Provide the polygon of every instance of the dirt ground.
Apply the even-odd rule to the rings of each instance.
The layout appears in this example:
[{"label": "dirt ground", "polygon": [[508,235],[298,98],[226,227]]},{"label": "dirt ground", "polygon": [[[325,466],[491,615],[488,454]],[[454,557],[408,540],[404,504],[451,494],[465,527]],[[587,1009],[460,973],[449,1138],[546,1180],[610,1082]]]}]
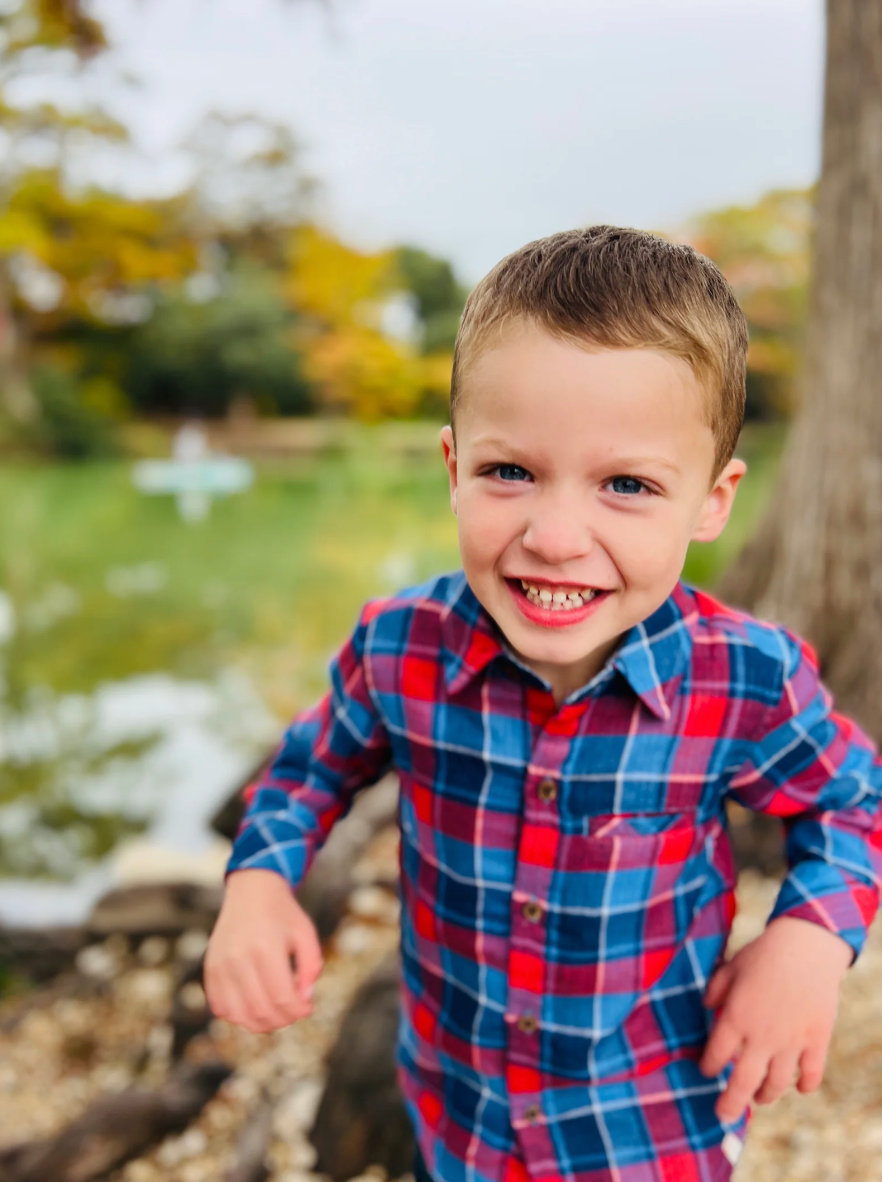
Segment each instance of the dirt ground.
[{"label": "dirt ground", "polygon": [[[0,1007],[0,1145],[49,1134],[68,1123],[98,1094],[132,1085],[159,1086],[167,1073],[172,1032],[166,1021],[177,957],[192,956],[199,937],[191,933],[175,946],[148,945],[136,956],[114,937],[91,962],[80,986],[50,986],[25,998],[8,998]],[[360,982],[398,943],[398,905],[389,893],[365,884],[353,893],[349,914],[334,938],[317,991],[314,1017],[273,1035],[253,1035],[217,1020],[189,1048],[188,1059],[223,1058],[237,1069],[184,1134],[172,1137],[110,1176],[113,1182],[220,1182],[235,1157],[237,1140],[254,1108],[267,1096],[275,1104],[270,1144],[271,1182],[313,1182],[314,1152],[306,1137],[322,1087],[323,1061],[346,1007]],[[791,1091],[774,1106],[755,1108],[747,1143],[734,1182],[882,1182],[882,926],[876,922],[867,948],[846,977],[826,1078],[819,1091],[807,1097]],[[777,883],[748,871],[739,883],[739,912],[733,932],[733,949],[759,933],[775,898]],[[385,830],[359,868],[364,881],[388,867],[397,835]]]}]

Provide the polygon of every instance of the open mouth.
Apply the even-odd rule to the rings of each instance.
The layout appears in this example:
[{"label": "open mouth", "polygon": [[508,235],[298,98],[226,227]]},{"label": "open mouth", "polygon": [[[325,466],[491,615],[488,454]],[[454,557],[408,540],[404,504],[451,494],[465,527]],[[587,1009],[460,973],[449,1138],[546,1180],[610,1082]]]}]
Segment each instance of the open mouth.
[{"label": "open mouth", "polygon": [[584,619],[596,609],[600,602],[611,593],[608,589],[594,588],[575,585],[559,585],[507,577],[506,582],[522,614],[533,622],[556,626],[574,624]]}]

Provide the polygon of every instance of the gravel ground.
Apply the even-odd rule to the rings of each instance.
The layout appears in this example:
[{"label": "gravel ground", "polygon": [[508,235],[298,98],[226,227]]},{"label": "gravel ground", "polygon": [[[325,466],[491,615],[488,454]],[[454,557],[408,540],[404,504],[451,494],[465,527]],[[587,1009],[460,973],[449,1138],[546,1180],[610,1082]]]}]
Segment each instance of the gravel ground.
[{"label": "gravel ground", "polygon": [[[167,1074],[171,1031],[166,1021],[177,955],[192,955],[198,937],[191,934],[177,950],[154,943],[135,957],[121,940],[111,938],[90,965],[92,975],[0,1003],[0,1145],[50,1134],[76,1117],[97,1094],[131,1085],[159,1086]],[[397,903],[388,893],[366,885],[354,891],[349,915],[333,939],[317,989],[314,1017],[273,1035],[255,1035],[217,1020],[188,1048],[187,1059],[223,1058],[237,1070],[183,1135],[164,1140],[152,1152],[111,1175],[111,1182],[220,1182],[235,1157],[235,1144],[249,1117],[265,1095],[275,1103],[270,1150],[271,1182],[313,1182],[314,1152],[306,1137],[321,1090],[324,1057],[358,984],[398,943]],[[775,1105],[755,1108],[746,1148],[735,1174],[735,1182],[882,1182],[882,929],[877,921],[866,949],[846,978],[825,1082],[809,1097],[791,1091]],[[733,950],[759,933],[774,900],[778,883],[747,872],[739,883],[739,912],[731,941]],[[395,833],[381,833],[359,868],[365,879],[386,872],[395,854]]]}]

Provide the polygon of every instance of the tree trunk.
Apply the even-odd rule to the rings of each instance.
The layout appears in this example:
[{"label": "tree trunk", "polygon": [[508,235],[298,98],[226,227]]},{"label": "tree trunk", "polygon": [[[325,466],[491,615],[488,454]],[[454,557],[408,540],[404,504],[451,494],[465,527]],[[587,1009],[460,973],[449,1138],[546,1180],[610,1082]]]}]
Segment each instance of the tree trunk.
[{"label": "tree trunk", "polygon": [[878,741],[882,740],[882,0],[827,0],[827,47],[822,171],[819,185],[808,340],[802,383],[802,404],[788,438],[775,493],[758,532],[720,583],[721,597],[751,609],[756,615],[781,622],[805,637],[817,650],[824,678],[836,696],[837,706],[856,718]]}]

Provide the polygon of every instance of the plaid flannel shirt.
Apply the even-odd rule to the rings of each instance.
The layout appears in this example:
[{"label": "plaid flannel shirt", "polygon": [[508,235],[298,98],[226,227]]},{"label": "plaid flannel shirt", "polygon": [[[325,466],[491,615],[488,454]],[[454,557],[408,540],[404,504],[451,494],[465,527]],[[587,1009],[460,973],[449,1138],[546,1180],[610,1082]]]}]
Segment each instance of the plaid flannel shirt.
[{"label": "plaid flannel shirt", "polygon": [[403,1006],[398,1053],[400,1083],[429,1170],[442,1182],[718,1182],[729,1177],[747,1120],[722,1125],[712,1108],[732,1069],[708,1080],[697,1067],[713,1018],[701,1003],[708,979],[722,956],[735,909],[733,860],[725,825],[724,798],[784,819],[789,868],[770,918],[788,914],[822,925],[859,951],[878,905],[882,869],[881,766],[871,741],[851,721],[833,712],[810,648],[784,629],[734,611],[682,583],[653,615],[630,630],[599,674],[557,708],[548,685],[515,657],[459,572],[365,608],[354,633],[331,666],[332,689],[321,703],[298,716],[254,790],[227,869],[272,868],[296,888],[322,840],[358,790],[394,766],[400,774]]}]

